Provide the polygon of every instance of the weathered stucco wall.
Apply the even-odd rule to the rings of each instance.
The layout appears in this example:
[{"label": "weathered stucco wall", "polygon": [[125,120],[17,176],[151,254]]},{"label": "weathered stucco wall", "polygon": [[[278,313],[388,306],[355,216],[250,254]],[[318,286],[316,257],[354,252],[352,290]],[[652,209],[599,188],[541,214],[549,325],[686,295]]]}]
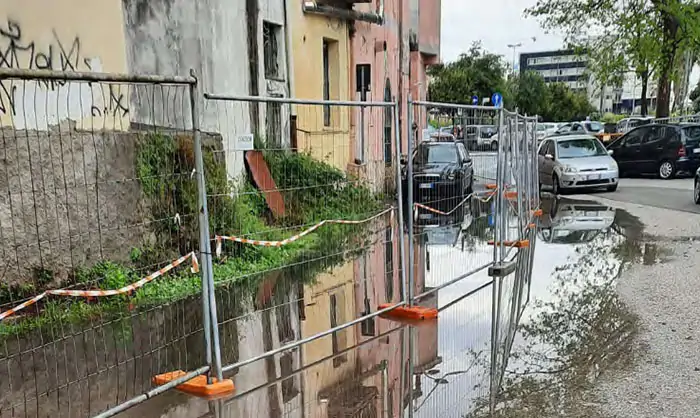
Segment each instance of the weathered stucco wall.
[{"label": "weathered stucco wall", "polygon": [[[28,0],[7,0],[0,3],[0,68],[47,69],[70,71],[127,72],[123,20],[120,0],[60,0],[52,1]],[[5,125],[19,128],[42,129],[68,119],[76,120],[88,126],[104,124],[122,126],[128,126],[128,119],[124,119],[124,110],[128,111],[126,93],[108,88],[92,88],[86,84],[3,80],[0,84],[0,121]]]},{"label": "weathered stucco wall", "polygon": [[0,261],[4,284],[27,284],[39,279],[38,274],[50,274],[55,282],[64,281],[75,268],[91,265],[102,259],[128,260],[129,248],[138,246],[146,231],[144,220],[149,218],[135,171],[135,152],[138,135],[124,132],[108,132],[102,133],[76,131],[65,124],[49,131],[20,131],[9,128],[2,128],[0,176],[0,232],[4,257]]},{"label": "weathered stucco wall", "polygon": [[[270,80],[265,79],[263,48],[263,19],[279,25],[284,25],[284,11],[281,0],[255,1],[204,0],[195,2],[188,0],[123,0],[129,67],[131,72],[171,75],[187,75],[194,69],[199,79],[200,93],[227,95],[250,95],[252,87],[251,76],[257,79],[258,95],[288,97],[285,79],[287,72],[284,66],[284,30],[280,33],[279,51],[280,79]],[[200,121],[203,130],[220,133],[223,138],[229,177],[237,177],[244,169],[243,152],[233,149],[237,135],[254,133],[250,103],[203,100],[200,96]],[[147,122],[154,117],[162,120],[167,112],[180,112],[179,108],[169,110],[173,104],[166,101],[155,106],[147,102],[135,103],[132,121]],[[263,132],[266,125],[266,105],[260,104],[257,112],[258,126]],[[251,19],[257,23],[253,27],[255,44],[251,49],[248,44]],[[251,50],[257,57],[257,76],[251,74]],[[286,109],[282,108],[281,123],[288,119]],[[187,125],[191,123],[191,115],[183,115]],[[248,13],[251,7],[255,16],[249,18]],[[282,143],[288,144],[288,133]]]},{"label": "weathered stucco wall", "polygon": [[[354,71],[349,64],[350,45],[348,24],[340,20],[317,15],[305,14],[299,1],[292,0],[290,6],[293,53],[294,57],[295,95],[300,98],[322,100],[323,96],[323,47],[324,41],[329,43],[330,100],[351,100],[351,95],[349,90],[350,78]],[[323,106],[310,105],[297,107],[299,148],[305,152],[309,152],[316,158],[345,170],[350,162],[352,154],[350,136],[350,119],[354,116],[351,108],[330,107],[330,122],[326,127],[324,123]]]}]

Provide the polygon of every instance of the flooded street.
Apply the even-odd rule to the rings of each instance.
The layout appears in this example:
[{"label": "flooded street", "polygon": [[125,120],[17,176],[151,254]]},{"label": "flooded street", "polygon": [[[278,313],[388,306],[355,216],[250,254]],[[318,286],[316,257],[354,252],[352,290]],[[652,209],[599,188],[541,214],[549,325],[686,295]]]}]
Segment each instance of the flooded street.
[{"label": "flooded street", "polygon": [[[399,233],[395,217],[376,220],[368,232],[358,239],[357,250],[295,268],[269,273],[244,284],[233,284],[217,288],[223,364],[239,364],[224,375],[235,383],[236,393],[220,399],[199,399],[173,389],[121,414],[126,417],[398,417],[488,417],[492,368],[501,369],[500,394],[495,400],[497,417],[610,416],[603,407],[605,396],[597,391],[600,380],[629,370],[645,351],[637,341],[643,322],[618,295],[619,277],[636,266],[664,268],[673,253],[646,232],[644,222],[632,214],[594,197],[542,197],[543,216],[538,221],[532,280],[524,286],[520,311],[511,302],[498,317],[500,350],[511,355],[494,363],[491,357],[492,333],[492,281],[487,268],[493,260],[491,202],[477,199],[446,217],[418,210],[413,238],[416,286],[413,290],[421,305],[439,309],[437,321],[403,323],[381,318],[369,319],[285,351],[280,348],[376,311],[379,304],[399,302],[403,290],[398,244]],[[37,411],[59,417],[92,415],[150,389],[152,375],[170,370],[190,370],[203,361],[201,313],[196,297],[169,304],[165,309],[140,310],[128,317],[81,330],[80,326],[3,341],[2,352],[21,352],[26,355],[0,358],[0,418],[38,416]],[[507,276],[501,282],[504,302],[516,297]],[[250,362],[263,352],[280,349],[276,355]],[[489,170],[489,155],[475,164]],[[517,221],[507,226],[517,231]],[[26,391],[40,394],[28,398]]]},{"label": "flooded street", "polygon": [[[487,270],[482,271],[426,297],[423,304],[440,307],[439,320],[411,327],[383,319],[359,325],[331,337],[322,338],[288,354],[242,367],[234,375],[238,393],[233,398],[208,402],[176,392],[166,393],[128,412],[124,416],[253,416],[396,416],[412,407],[416,417],[488,416],[491,295]],[[597,416],[590,392],[598,375],[629,365],[635,354],[632,342],[638,331],[638,319],[619,301],[614,288],[624,264],[663,262],[663,255],[653,246],[638,241],[644,227],[633,215],[593,201],[563,198],[545,201],[545,215],[540,222],[529,304],[522,314],[502,384],[503,393],[499,400],[499,416],[555,416]],[[493,256],[484,238],[488,224],[481,215],[472,213],[456,224],[421,226],[419,250],[425,253],[423,293],[455,276],[478,268]],[[314,292],[318,285],[308,285],[305,290],[306,319],[302,320],[302,328],[313,326],[311,318],[334,321],[321,313],[329,308],[327,292]],[[362,308],[365,289],[353,283],[351,266],[355,261],[332,270],[346,275],[346,280],[336,278],[335,288],[359,293],[357,301]],[[247,332],[239,332],[239,347],[257,345],[251,338],[262,333],[249,323]],[[412,361],[408,360],[409,347],[414,350]],[[454,262],[468,259],[468,263]]]}]

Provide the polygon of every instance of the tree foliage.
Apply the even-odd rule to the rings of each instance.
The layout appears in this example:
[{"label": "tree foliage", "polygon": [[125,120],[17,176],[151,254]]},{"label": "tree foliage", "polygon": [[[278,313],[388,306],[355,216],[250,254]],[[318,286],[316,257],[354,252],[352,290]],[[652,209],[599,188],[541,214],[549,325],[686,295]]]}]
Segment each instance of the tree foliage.
[{"label": "tree foliage", "polygon": [[572,90],[562,83],[554,83],[546,84],[542,76],[534,72],[526,72],[512,81],[515,86],[513,95],[516,106],[521,113],[540,116],[543,120],[560,122],[564,121],[583,120],[593,112],[594,108],[589,102],[586,94]]},{"label": "tree foliage", "polygon": [[668,117],[670,100],[670,85],[674,77],[675,63],[685,50],[697,48],[700,43],[700,25],[698,21],[698,7],[693,0],[539,0],[535,6],[526,10],[526,15],[537,17],[544,29],[561,31],[569,44],[584,52],[590,61],[589,68],[598,85],[620,85],[626,73],[633,72],[642,82],[642,111],[646,114],[646,88],[648,80],[656,73],[659,80],[657,110],[657,116]]},{"label": "tree foliage", "polygon": [[[428,74],[434,78],[429,87],[430,100],[447,103],[472,104],[472,96],[476,95],[480,98],[491,97],[493,93],[498,92],[504,94],[505,90],[505,66],[500,56],[483,51],[479,43],[474,43],[467,54],[463,54],[455,61],[447,64],[431,67]],[[506,94],[505,99],[509,99]]]},{"label": "tree foliage", "polygon": [[512,75],[505,79],[505,66],[502,57],[483,50],[476,42],[467,53],[462,55],[455,61],[447,64],[431,67],[429,73],[432,78],[429,88],[430,100],[444,103],[471,104],[474,94],[480,98],[491,97],[494,92],[502,92],[505,108],[516,109],[525,114],[542,116],[546,120],[566,121],[586,118],[593,110],[585,94],[575,92],[562,84],[546,84],[543,78],[537,73],[526,73],[519,76]]}]

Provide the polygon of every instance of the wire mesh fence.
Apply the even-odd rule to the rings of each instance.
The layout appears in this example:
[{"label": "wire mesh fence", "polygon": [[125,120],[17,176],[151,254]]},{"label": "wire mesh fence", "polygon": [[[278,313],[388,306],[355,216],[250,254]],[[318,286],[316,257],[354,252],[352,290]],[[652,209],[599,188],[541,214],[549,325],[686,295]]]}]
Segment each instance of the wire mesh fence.
[{"label": "wire mesh fence", "polygon": [[[0,212],[3,275],[0,286],[0,416],[88,416],[109,408],[150,388],[152,375],[176,369],[190,370],[205,365],[200,279],[188,269],[199,257],[197,185],[192,173],[195,163],[192,153],[194,142],[190,101],[193,78],[132,78],[104,75],[88,77],[44,72],[16,73],[3,73],[2,84],[11,95],[2,99],[6,106],[0,118],[3,155]],[[167,283],[157,276],[168,274]]]},{"label": "wire mesh fence", "polygon": [[[422,415],[435,411],[457,417],[496,395],[520,315],[528,299],[537,208],[536,120],[495,108],[408,101],[408,135],[399,131],[399,103],[326,101],[199,94],[196,79],[42,72],[0,72],[0,82],[13,93],[1,118],[4,155],[0,185],[0,232],[3,243],[2,280],[0,299],[0,416],[114,416],[199,375],[236,380],[234,397],[218,402],[186,401],[193,412],[248,415],[266,410],[270,416],[377,416]],[[382,317],[403,304],[438,310],[442,332],[435,321],[409,325]],[[159,386],[153,376],[181,370],[180,379]],[[136,416],[150,409],[148,403],[128,412]],[[456,389],[467,384],[474,389],[466,392]]]},{"label": "wire mesh fence", "polygon": [[[396,140],[394,103],[311,101],[269,98],[207,95],[204,112],[221,124],[204,128],[226,133],[225,147],[213,158],[225,162],[227,166],[208,171],[210,216],[217,257],[213,280],[229,289],[227,304],[239,307],[239,314],[230,316],[221,323],[245,323],[267,310],[282,312],[287,323],[279,327],[279,342],[289,347],[285,350],[262,347],[237,358],[225,358],[226,370],[232,370],[270,356],[284,355],[296,345],[323,332],[336,329],[328,340],[337,351],[349,341],[347,326],[358,319],[370,329],[381,304],[395,305],[404,300],[402,293],[404,286],[399,265],[402,239],[398,197]],[[261,280],[271,283],[262,297],[267,302],[255,304],[250,302]],[[228,124],[251,117],[260,119],[265,128]],[[296,290],[288,291],[279,285],[286,277]],[[254,332],[248,332],[249,339],[262,339]],[[364,289],[364,294],[355,295],[355,286]],[[259,332],[266,332],[269,327],[260,327]]]}]

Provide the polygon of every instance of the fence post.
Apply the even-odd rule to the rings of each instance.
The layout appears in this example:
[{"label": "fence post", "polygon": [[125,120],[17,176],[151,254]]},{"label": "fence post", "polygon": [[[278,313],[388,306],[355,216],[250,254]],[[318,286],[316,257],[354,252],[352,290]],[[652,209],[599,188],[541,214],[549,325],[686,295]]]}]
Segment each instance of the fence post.
[{"label": "fence post", "polygon": [[[407,270],[406,272],[407,264],[406,259],[407,259],[404,230],[405,224],[404,220],[403,189],[401,171],[401,135],[399,122],[400,102],[396,101],[393,111],[394,112],[395,138],[395,162],[396,167],[397,201],[398,228],[399,238],[399,245],[401,269],[401,281],[403,290],[401,295],[402,301],[408,303],[409,299],[407,298],[409,285]],[[410,154],[406,162],[410,167]],[[408,232],[408,239],[411,240],[411,232]],[[409,215],[411,214],[409,209]]]},{"label": "fence post", "polygon": [[[501,248],[500,241],[505,239],[502,235],[501,225],[503,221],[501,202],[501,196],[503,195],[504,181],[504,175],[505,151],[507,140],[504,130],[504,110],[501,106],[498,110],[499,138],[497,156],[496,186],[494,199],[496,199],[495,203],[494,222],[494,244],[493,261],[494,265],[498,264],[501,260]],[[489,402],[489,411],[491,416],[495,412],[497,391],[496,384],[497,380],[498,360],[500,309],[500,299],[501,277],[493,277],[492,282],[491,342],[490,379]]]},{"label": "fence post", "polygon": [[199,106],[198,101],[200,96],[198,86],[198,80],[193,69],[189,72],[195,80],[190,89],[190,96],[192,115],[192,124],[194,140],[195,164],[198,194],[200,240],[200,253],[202,269],[203,309],[210,311],[204,315],[205,341],[209,365],[211,365],[213,355],[213,369],[219,382],[223,379],[221,360],[216,304],[213,277],[213,266],[211,254],[211,248],[204,167],[200,128],[199,123]]},{"label": "fence post", "polygon": [[409,306],[413,306],[415,280],[414,273],[414,239],[413,235],[414,225],[414,194],[413,190],[414,186],[413,175],[413,163],[412,159],[413,149],[412,110],[413,102],[410,93],[407,102],[407,159],[407,184],[408,230],[408,286],[407,293],[408,297],[407,301]]}]

